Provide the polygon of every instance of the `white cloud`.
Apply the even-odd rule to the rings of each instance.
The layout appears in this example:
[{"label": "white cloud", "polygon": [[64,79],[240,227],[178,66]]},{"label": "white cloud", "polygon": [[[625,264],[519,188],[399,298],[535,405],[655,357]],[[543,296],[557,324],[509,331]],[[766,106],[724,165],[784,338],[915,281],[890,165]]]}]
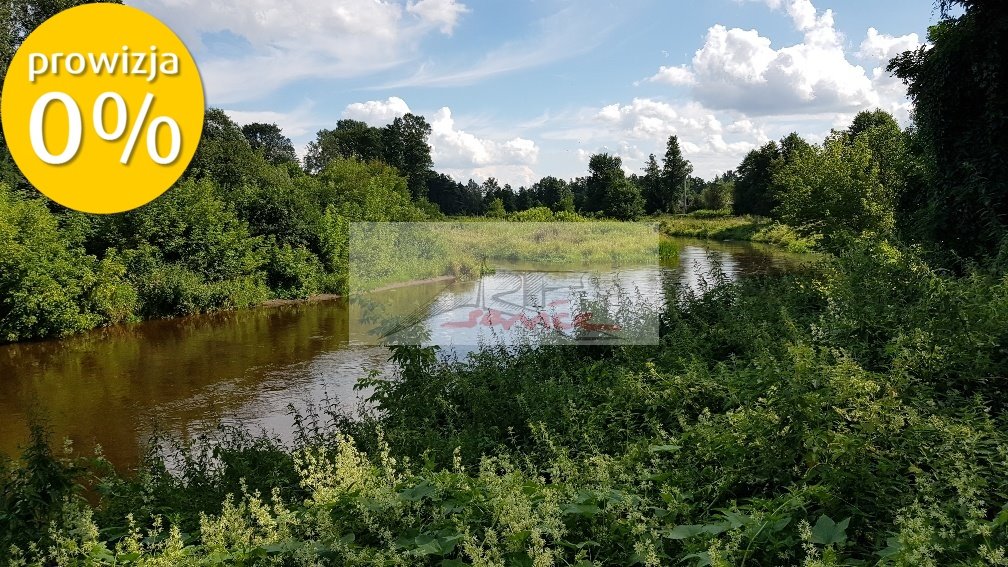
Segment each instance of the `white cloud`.
[{"label": "white cloud", "polygon": [[671,67],[673,66],[661,66],[657,73],[648,79],[649,82],[654,82],[665,83],[673,85],[690,85],[694,84],[696,80],[692,72],[685,66]]},{"label": "white cloud", "polygon": [[[620,155],[624,160],[624,167],[628,173],[638,171],[644,164],[648,153],[663,154],[668,137],[673,134],[678,136],[685,157],[694,164],[695,174],[708,177],[736,166],[745,153],[769,140],[763,128],[749,119],[730,113],[710,110],[695,102],[673,104],[648,98],[635,98],[628,104],[611,104],[597,110],[592,117],[598,128],[590,134],[583,130],[577,130],[577,136],[591,139],[596,147]],[[578,159],[586,159],[591,152],[579,150]],[[726,121],[731,125],[724,127]]]},{"label": "white cloud", "polygon": [[[803,42],[775,49],[770,39],[754,29],[747,30],[716,25],[709,28],[703,45],[695,54],[689,67],[661,67],[649,81],[692,85],[693,98],[708,108],[738,111],[748,115],[779,115],[801,113],[849,114],[865,108],[897,106],[891,99],[894,94],[905,101],[905,92],[897,94],[890,84],[880,84],[877,72],[869,73],[862,67],[850,61],[844,47],[844,38],[836,28],[832,10],[818,11],[810,0],[762,0],[772,9],[784,9],[797,30],[803,33]],[[879,57],[916,42],[916,36],[889,37],[871,30],[859,53],[864,58]]]},{"label": "white cloud", "polygon": [[453,0],[410,0],[407,4],[407,11],[417,15],[423,20],[439,27],[440,31],[445,34],[451,34],[460,16],[468,11],[468,7]]},{"label": "white cloud", "polygon": [[470,133],[456,128],[450,109],[444,106],[434,114],[430,120],[432,131],[430,142],[435,163],[450,168],[477,168],[491,166],[516,165],[526,166],[535,164],[538,158],[539,149],[533,141],[519,137],[503,141],[497,141],[479,137]]},{"label": "white cloud", "polygon": [[382,126],[392,123],[395,118],[400,117],[410,112],[410,108],[402,98],[392,96],[384,101],[369,101],[361,103],[354,103],[347,106],[343,113],[343,117],[359,120],[375,126]]},{"label": "white cloud", "polygon": [[916,50],[921,44],[919,37],[916,33],[899,36],[893,36],[879,33],[874,27],[869,27],[866,37],[861,44],[858,56],[862,58],[880,62],[887,64],[889,60],[906,51]]},{"label": "white cloud", "polygon": [[[136,0],[130,3],[159,17],[177,32],[196,53],[210,104],[228,104],[261,97],[294,81],[310,78],[343,78],[361,76],[397,66],[415,57],[419,41],[435,29],[449,34],[467,8],[453,0],[419,0],[402,4],[403,0],[341,0],[334,2],[315,0],[290,0],[278,3],[274,0]],[[202,56],[203,41],[222,39],[233,44],[228,55]]]},{"label": "white cloud", "polygon": [[921,44],[919,36],[914,33],[901,36],[893,36],[879,33],[875,28],[869,28],[865,38],[861,44],[857,55],[863,59],[873,61],[877,66],[872,69],[871,76],[873,87],[880,97],[878,106],[890,112],[902,123],[909,123],[912,106],[906,95],[906,88],[902,81],[892,75],[885,69],[891,59],[904,52],[917,49]]}]

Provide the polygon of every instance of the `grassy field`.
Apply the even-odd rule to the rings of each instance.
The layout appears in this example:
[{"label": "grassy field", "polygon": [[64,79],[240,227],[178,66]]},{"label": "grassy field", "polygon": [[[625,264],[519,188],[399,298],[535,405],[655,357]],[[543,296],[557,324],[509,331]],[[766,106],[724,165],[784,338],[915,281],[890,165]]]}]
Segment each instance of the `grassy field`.
[{"label": "grassy field", "polygon": [[814,251],[817,243],[817,238],[802,237],[792,228],[769,219],[747,216],[740,217],[732,216],[682,215],[678,216],[663,216],[658,218],[661,233],[668,236],[689,237],[727,241],[746,241],[769,244],[785,248],[789,251],[797,253],[805,253]]},{"label": "grassy field", "polygon": [[410,223],[355,223],[350,230],[350,292],[366,291],[394,283],[443,276],[454,276],[464,280],[496,265],[518,262],[543,266],[573,266],[577,265],[614,266],[657,264],[660,258],[667,262],[676,256],[675,243],[666,238],[660,239],[655,224],[606,221],[568,222],[479,222],[465,221]]}]

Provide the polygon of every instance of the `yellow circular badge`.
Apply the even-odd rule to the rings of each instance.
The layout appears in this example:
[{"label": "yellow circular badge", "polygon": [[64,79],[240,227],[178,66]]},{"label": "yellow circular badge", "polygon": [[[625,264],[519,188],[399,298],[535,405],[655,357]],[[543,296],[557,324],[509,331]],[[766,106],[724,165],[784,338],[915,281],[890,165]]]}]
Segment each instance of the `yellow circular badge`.
[{"label": "yellow circular badge", "polygon": [[46,196],[67,207],[89,213],[114,213],[133,209],[154,200],[179,179],[193,157],[201,135],[204,116],[204,95],[196,63],[180,39],[164,24],[144,12],[128,6],[106,3],[82,5],[57,14],[31,33],[16,52],[5,77],[2,94],[2,121],[5,138],[14,160],[29,181]]}]

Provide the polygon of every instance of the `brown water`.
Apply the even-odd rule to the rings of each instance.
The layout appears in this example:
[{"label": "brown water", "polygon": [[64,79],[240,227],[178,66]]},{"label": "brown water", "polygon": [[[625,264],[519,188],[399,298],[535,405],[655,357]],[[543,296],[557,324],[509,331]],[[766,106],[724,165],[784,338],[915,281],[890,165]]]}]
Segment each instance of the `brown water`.
[{"label": "brown water", "polygon": [[[27,438],[28,424],[34,415],[44,419],[56,439],[71,438],[78,451],[87,451],[99,443],[112,462],[124,468],[137,462],[154,428],[180,440],[214,429],[219,423],[238,424],[288,437],[293,423],[287,407],[316,403],[328,397],[351,408],[365,393],[352,389],[358,378],[372,370],[391,373],[387,349],[351,339],[351,312],[345,300],[334,300],[152,322],[100,330],[64,340],[0,346],[0,454],[15,456]],[[795,260],[769,248],[746,244],[720,244],[682,240],[679,266],[651,269],[694,286],[714,258],[731,278],[793,264]],[[407,310],[438,295],[474,284],[459,284],[448,290],[443,282],[381,292],[381,299]],[[656,293],[653,287],[645,286],[645,292]]]}]

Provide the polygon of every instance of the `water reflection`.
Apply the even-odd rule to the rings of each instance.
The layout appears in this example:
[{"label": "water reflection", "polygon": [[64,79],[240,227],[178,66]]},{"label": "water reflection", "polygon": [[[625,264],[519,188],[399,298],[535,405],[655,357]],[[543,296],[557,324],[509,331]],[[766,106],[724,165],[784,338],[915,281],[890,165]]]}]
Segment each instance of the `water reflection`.
[{"label": "water reflection", "polygon": [[[358,378],[373,369],[389,373],[387,349],[363,344],[351,335],[351,314],[346,301],[290,305],[172,320],[154,321],[137,325],[107,329],[64,340],[0,346],[0,452],[14,456],[27,437],[27,423],[33,411],[45,417],[56,438],[70,437],[80,451],[99,443],[113,462],[126,467],[137,461],[153,423],[170,434],[183,439],[212,428],[222,421],[289,434],[291,420],[286,407],[321,401],[327,394],[348,405],[355,405],[358,394],[352,390]],[[670,278],[695,287],[714,260],[731,277],[770,270],[790,264],[794,260],[764,247],[682,241],[679,264],[663,271],[654,266],[637,272],[623,270],[646,296],[660,295],[659,281]],[[381,303],[411,309],[446,293],[444,284],[428,284],[381,292]]]}]

